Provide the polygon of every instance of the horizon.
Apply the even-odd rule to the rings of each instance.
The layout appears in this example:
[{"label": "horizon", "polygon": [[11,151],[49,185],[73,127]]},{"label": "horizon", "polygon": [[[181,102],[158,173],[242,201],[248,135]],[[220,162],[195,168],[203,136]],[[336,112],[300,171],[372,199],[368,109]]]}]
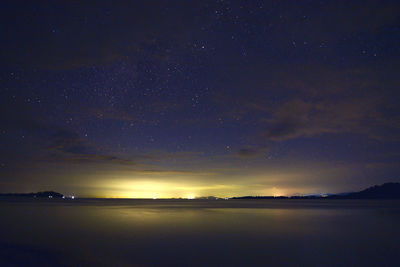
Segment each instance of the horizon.
[{"label": "horizon", "polygon": [[218,200],[225,200],[238,198],[238,199],[247,197],[254,198],[285,198],[310,197],[317,197],[324,198],[330,196],[351,194],[352,193],[357,193],[369,189],[390,185],[400,185],[400,182],[387,182],[377,185],[372,185],[366,188],[361,189],[357,191],[351,191],[332,193],[327,192],[325,193],[311,194],[307,194],[299,195],[301,194],[291,195],[248,195],[226,196],[225,197],[212,195],[181,197],[157,197],[145,198],[147,197],[140,198],[134,197],[130,197],[96,196],[78,196],[73,194],[69,195],[64,194],[60,192],[54,190],[33,192],[16,192],[0,193],[0,195],[4,194],[17,195],[36,194],[43,193],[53,193],[60,194],[68,199],[70,198],[75,199],[116,199],[149,200],[175,200],[179,199],[186,200],[209,200],[213,199]]}]

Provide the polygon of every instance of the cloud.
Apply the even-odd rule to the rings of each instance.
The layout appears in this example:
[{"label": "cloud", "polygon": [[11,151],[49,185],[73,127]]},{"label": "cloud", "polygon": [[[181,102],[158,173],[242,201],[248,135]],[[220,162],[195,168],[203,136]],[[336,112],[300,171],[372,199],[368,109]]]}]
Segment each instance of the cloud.
[{"label": "cloud", "polygon": [[332,102],[324,100],[315,102],[309,102],[299,99],[290,100],[282,105],[277,111],[273,113],[269,119],[265,119],[265,129],[263,136],[272,141],[280,141],[303,137],[311,137],[324,134],[334,134],[343,133],[362,134],[374,139],[386,138],[388,134],[383,127],[396,127],[396,125],[390,124],[385,125],[383,117],[377,110],[379,104],[367,98],[363,99],[353,99],[336,102]]},{"label": "cloud", "polygon": [[134,125],[138,124],[155,125],[160,124],[159,114],[168,115],[172,113],[176,114],[184,107],[182,103],[178,103],[175,101],[160,100],[162,101],[152,101],[148,104],[137,104],[133,105],[126,95],[120,95],[120,104],[111,106],[109,105],[99,105],[97,106],[90,103],[83,103],[77,104],[71,103],[65,107],[64,111],[68,117],[74,118],[74,121],[84,124],[88,121],[95,121],[99,122],[104,121],[111,121],[123,123],[128,123]]},{"label": "cloud", "polygon": [[307,124],[309,120],[309,113],[311,108],[310,104],[298,100],[291,103],[287,103],[279,110],[275,113],[272,119],[267,120],[267,129],[265,135],[268,139],[275,140],[283,139],[287,138],[294,137],[299,134],[299,131],[303,129],[307,129]]},{"label": "cloud", "polygon": [[340,69],[336,67],[317,64],[279,65],[272,68],[254,70],[251,68],[242,70],[252,74],[244,80],[240,80],[240,75],[233,75],[230,93],[220,94],[215,100],[218,105],[224,103],[224,108],[220,116],[227,120],[239,120],[241,124],[259,128],[258,133],[250,136],[248,142],[256,141],[263,145],[267,141],[281,141],[299,138],[307,138],[327,134],[350,134],[363,135],[376,140],[397,140],[400,133],[400,120],[398,104],[400,97],[397,89],[400,82],[397,73],[392,71],[398,68],[397,63],[388,62],[379,69],[368,67],[356,67]]},{"label": "cloud", "polygon": [[51,140],[51,144],[48,148],[51,150],[59,151],[63,153],[80,154],[86,154],[93,153],[93,152],[90,146],[82,140],[76,132],[74,132],[66,130],[58,130],[52,135]]},{"label": "cloud", "polygon": [[85,141],[75,132],[63,129],[59,129],[51,136],[49,145],[46,150],[46,155],[41,160],[58,163],[75,163],[79,164],[90,163],[104,163],[128,165],[135,165],[136,163],[132,160],[119,157],[105,153],[98,148]]},{"label": "cloud", "polygon": [[249,147],[251,146],[240,148],[235,155],[241,158],[246,158],[255,157],[260,155],[269,151],[269,147],[265,145],[257,145],[259,146],[252,145],[254,146]]},{"label": "cloud", "polygon": [[258,150],[249,148],[241,148],[237,153],[238,156],[243,157],[250,157],[259,155],[260,152]]}]

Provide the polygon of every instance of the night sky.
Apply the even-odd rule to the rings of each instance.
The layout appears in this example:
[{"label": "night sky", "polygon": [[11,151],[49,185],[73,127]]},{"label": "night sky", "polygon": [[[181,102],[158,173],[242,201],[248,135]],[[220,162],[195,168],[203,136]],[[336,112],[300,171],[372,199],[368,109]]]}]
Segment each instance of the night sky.
[{"label": "night sky", "polygon": [[395,1],[145,1],[5,1],[1,3],[0,32],[0,192],[27,192],[49,190],[89,197],[118,197],[141,198],[217,196],[318,194],[357,190],[376,184],[400,181],[400,3]]}]

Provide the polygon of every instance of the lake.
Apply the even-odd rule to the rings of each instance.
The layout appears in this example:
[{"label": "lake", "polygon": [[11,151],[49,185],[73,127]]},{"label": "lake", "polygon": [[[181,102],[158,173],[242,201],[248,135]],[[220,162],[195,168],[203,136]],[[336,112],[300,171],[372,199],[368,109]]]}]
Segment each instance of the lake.
[{"label": "lake", "polygon": [[1,217],[0,224],[0,266],[253,266],[257,265],[268,266],[398,266],[400,259],[400,200],[270,200],[112,200],[89,199],[61,200],[0,200]]}]

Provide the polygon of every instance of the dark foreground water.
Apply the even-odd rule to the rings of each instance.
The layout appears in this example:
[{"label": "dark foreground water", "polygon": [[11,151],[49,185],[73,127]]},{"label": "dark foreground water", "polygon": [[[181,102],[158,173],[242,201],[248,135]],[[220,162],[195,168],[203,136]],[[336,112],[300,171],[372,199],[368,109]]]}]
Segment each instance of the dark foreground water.
[{"label": "dark foreground water", "polygon": [[0,204],[0,266],[9,266],[198,266],[364,266],[400,266],[400,201],[336,200],[223,200],[211,201],[189,200],[129,200],[9,201],[2,200]]}]

